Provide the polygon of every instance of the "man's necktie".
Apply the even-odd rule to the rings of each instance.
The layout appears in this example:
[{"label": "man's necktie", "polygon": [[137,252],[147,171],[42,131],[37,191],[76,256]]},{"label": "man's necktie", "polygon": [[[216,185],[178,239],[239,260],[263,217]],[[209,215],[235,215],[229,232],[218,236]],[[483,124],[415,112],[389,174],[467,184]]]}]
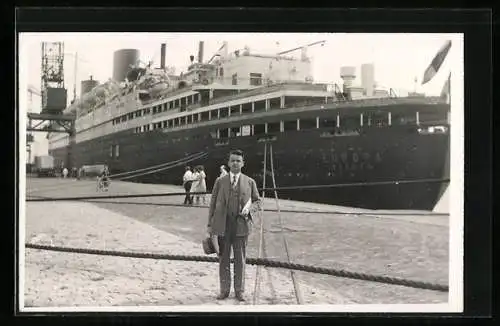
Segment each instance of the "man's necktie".
[{"label": "man's necktie", "polygon": [[233,175],[233,179],[232,184],[231,184],[233,189],[237,188],[236,187],[236,175]]}]

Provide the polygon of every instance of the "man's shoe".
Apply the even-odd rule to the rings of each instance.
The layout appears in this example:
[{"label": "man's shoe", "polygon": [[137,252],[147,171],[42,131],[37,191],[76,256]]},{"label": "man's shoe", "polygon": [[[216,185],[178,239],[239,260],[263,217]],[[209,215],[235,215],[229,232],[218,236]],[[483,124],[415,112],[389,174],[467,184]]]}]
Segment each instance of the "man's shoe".
[{"label": "man's shoe", "polygon": [[227,298],[228,298],[229,294],[230,293],[220,293],[217,297],[216,299],[219,300],[223,300]]},{"label": "man's shoe", "polygon": [[246,299],[243,294],[244,293],[236,293],[235,297],[236,297],[237,300],[241,302],[245,302],[246,300]]}]

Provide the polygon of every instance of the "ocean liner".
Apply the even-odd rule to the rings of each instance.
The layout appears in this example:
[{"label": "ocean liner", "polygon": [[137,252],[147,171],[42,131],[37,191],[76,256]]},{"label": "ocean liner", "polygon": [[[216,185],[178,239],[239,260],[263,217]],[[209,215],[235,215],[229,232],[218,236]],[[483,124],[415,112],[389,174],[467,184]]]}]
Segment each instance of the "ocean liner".
[{"label": "ocean liner", "polygon": [[[311,75],[311,60],[307,55],[308,46],[323,43],[318,42],[273,55],[258,54],[247,48],[229,51],[227,42],[207,61],[203,60],[203,42],[199,43],[197,61],[192,54],[187,71],[176,75],[165,66],[166,44],[161,44],[161,61],[159,69],[140,62],[138,49],[121,49],[114,53],[113,77],[101,84],[93,79],[82,81],[82,95],[64,111],[76,113],[76,134],[73,139],[63,133],[49,134],[49,152],[58,164],[71,168],[95,164],[106,164],[112,174],[145,169],[174,161],[186,163],[128,179],[133,182],[180,184],[185,165],[204,165],[209,190],[219,173],[219,166],[226,163],[229,149],[242,149],[247,157],[244,171],[262,185],[265,141],[272,144],[277,187],[366,183],[358,186],[291,189],[277,192],[281,198],[377,209],[433,209],[445,185],[430,179],[449,178],[449,102],[441,96],[429,97],[416,93],[400,98],[390,90],[381,90],[375,85],[373,63],[361,66],[361,87],[353,85],[356,74],[356,67],[341,67],[342,85],[315,82]],[[423,180],[425,182],[390,184],[399,180]],[[286,54],[296,50],[302,54],[296,58]],[[267,178],[267,187],[271,187],[271,179]]]}]

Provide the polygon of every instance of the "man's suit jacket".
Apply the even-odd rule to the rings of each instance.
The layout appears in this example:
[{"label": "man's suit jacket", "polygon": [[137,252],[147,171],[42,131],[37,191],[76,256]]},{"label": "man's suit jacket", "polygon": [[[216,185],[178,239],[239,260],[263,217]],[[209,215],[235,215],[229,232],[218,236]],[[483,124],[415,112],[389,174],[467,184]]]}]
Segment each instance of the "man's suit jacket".
[{"label": "man's suit jacket", "polygon": [[[230,174],[229,173],[225,176],[217,178],[214,184],[209,210],[208,224],[209,234],[214,235],[223,236],[225,230],[229,193],[231,186]],[[250,209],[249,218],[238,217],[236,223],[236,236],[245,236],[249,234],[249,220],[258,213],[261,209],[262,202],[259,196],[256,183],[253,179],[242,173],[241,172],[239,179],[239,213],[247,202],[251,197],[252,202]]]}]

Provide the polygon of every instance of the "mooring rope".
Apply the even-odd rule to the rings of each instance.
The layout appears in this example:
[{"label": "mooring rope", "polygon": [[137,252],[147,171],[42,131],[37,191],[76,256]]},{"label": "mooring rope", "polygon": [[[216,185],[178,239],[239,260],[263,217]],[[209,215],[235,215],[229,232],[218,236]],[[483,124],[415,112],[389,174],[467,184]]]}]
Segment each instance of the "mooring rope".
[{"label": "mooring rope", "polygon": [[[363,216],[361,215],[380,216],[449,216],[449,213],[430,212],[380,212],[376,211],[368,212],[352,212],[332,210],[302,210],[280,209],[281,212],[288,213],[313,214],[322,214],[345,215],[356,215]],[[105,203],[116,204],[152,206],[178,207],[193,208],[208,208],[208,205],[197,205],[187,206],[183,204],[169,203],[140,202],[109,201],[102,200],[81,200],[90,203]],[[38,195],[29,195],[33,198],[42,198],[47,199],[50,198]],[[277,209],[266,209],[267,212],[277,212]],[[102,196],[103,199],[110,198]]]},{"label": "mooring rope", "polygon": [[[267,259],[247,258],[246,263],[253,265],[259,265],[276,268],[280,268],[328,275],[345,278],[397,285],[415,288],[446,292],[450,291],[448,285],[444,285],[406,279],[352,272],[308,265],[294,263],[290,263]],[[168,260],[204,262],[218,262],[218,258],[210,256],[182,255],[164,254],[107,250],[65,247],[26,243],[25,248],[30,249],[47,250],[52,251],[85,254],[120,257]]]}]

